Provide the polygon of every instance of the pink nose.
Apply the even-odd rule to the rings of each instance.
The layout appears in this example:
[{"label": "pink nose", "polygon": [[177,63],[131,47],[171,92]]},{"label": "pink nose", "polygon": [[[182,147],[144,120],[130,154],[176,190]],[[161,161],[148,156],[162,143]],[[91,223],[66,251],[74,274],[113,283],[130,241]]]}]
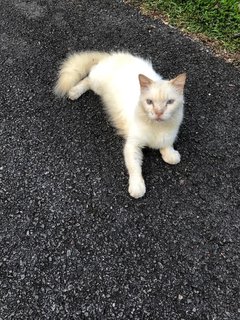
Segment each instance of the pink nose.
[{"label": "pink nose", "polygon": [[160,118],[162,116],[163,112],[157,111],[155,113],[158,118]]}]

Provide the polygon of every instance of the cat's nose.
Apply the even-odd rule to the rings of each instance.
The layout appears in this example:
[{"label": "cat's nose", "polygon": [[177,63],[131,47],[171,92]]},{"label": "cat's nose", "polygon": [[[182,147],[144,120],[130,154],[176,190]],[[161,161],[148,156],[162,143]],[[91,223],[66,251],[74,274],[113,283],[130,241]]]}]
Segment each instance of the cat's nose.
[{"label": "cat's nose", "polygon": [[162,116],[163,112],[161,111],[156,111],[155,113],[158,118],[160,118]]}]

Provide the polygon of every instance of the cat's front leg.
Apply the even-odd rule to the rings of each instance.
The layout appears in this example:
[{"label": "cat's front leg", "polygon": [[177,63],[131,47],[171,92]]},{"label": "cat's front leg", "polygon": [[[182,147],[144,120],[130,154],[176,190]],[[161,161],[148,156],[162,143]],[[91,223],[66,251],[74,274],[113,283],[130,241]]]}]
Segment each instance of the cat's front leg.
[{"label": "cat's front leg", "polygon": [[144,180],[142,176],[142,160],[143,156],[141,148],[133,143],[127,141],[124,148],[124,157],[126,166],[128,170],[129,176],[129,188],[128,190],[130,195],[135,198],[139,198],[143,196],[145,194],[146,190],[145,184]]},{"label": "cat's front leg", "polygon": [[162,159],[167,163],[173,165],[179,163],[181,159],[180,154],[178,151],[173,148],[173,146],[169,146],[169,147],[162,148],[161,147],[160,152],[162,156]]}]

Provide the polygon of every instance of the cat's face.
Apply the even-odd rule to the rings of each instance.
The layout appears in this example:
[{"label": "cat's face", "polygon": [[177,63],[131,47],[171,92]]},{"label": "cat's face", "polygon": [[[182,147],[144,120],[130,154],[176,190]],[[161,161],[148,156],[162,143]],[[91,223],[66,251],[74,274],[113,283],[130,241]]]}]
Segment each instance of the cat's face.
[{"label": "cat's face", "polygon": [[183,91],[186,78],[186,73],[180,75],[174,79],[170,80],[166,80],[159,82],[155,82],[143,75],[139,75],[139,81],[141,88],[141,103],[144,111],[148,118],[158,122],[165,121],[171,118],[178,108],[182,107],[184,99],[183,96]]}]

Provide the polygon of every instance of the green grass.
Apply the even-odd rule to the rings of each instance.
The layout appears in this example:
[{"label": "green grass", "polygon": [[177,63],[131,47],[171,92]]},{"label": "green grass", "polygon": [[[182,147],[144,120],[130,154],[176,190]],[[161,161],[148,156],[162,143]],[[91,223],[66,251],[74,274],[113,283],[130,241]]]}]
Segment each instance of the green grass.
[{"label": "green grass", "polygon": [[240,1],[236,0],[167,0],[133,0],[132,2],[139,4],[146,11],[154,11],[166,15],[170,24],[180,27],[190,32],[203,34],[221,43],[221,46],[231,52],[236,53],[240,51]]}]

